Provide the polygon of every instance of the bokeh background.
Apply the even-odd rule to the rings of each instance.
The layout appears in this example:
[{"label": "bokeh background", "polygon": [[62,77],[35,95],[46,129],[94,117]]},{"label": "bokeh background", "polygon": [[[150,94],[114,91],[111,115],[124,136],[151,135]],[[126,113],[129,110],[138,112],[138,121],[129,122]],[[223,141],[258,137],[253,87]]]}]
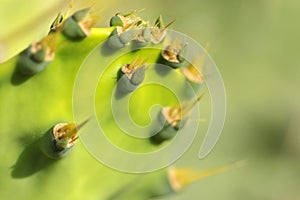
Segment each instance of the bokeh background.
[{"label": "bokeh background", "polygon": [[[146,9],[139,14],[146,19],[156,19],[159,14],[163,15],[166,21],[177,20],[172,28],[188,35],[196,40],[202,45],[210,44],[209,53],[217,65],[223,77],[226,89],[227,99],[227,117],[222,135],[213,151],[203,160],[198,160],[198,152],[208,125],[210,114],[209,97],[204,98],[201,104],[202,117],[208,121],[202,122],[198,136],[191,147],[175,165],[180,166],[193,166],[200,170],[222,165],[238,160],[247,160],[247,165],[241,168],[206,178],[190,186],[177,195],[161,198],[175,200],[189,199],[193,200],[202,199],[236,199],[295,200],[300,199],[300,96],[299,92],[300,78],[299,54],[300,38],[300,1],[296,0],[163,0],[144,1],[136,0],[122,0],[107,2],[95,0],[91,2],[101,10],[102,19],[99,26],[107,26],[109,18],[117,12],[125,10]],[[22,38],[23,43],[19,41],[10,41],[4,37],[8,32],[4,31],[0,38],[0,54],[5,55],[3,44],[20,44],[23,49],[33,38],[37,38],[44,34],[45,27],[53,20],[53,16],[46,12],[49,5],[58,11],[66,1],[54,1],[63,3],[50,3],[45,1],[40,6],[35,17],[22,18],[22,20],[33,20],[37,18],[45,17],[44,24],[39,27],[41,31],[34,31],[29,27],[27,31],[31,36],[26,40]],[[15,7],[15,12],[19,12],[17,7],[8,1],[4,0],[3,8],[7,6]],[[1,10],[1,30],[6,22],[2,16],[9,15]],[[14,21],[8,29],[18,26],[18,21]],[[28,7],[33,6],[32,1],[28,1]],[[78,7],[86,4],[81,2]]]}]

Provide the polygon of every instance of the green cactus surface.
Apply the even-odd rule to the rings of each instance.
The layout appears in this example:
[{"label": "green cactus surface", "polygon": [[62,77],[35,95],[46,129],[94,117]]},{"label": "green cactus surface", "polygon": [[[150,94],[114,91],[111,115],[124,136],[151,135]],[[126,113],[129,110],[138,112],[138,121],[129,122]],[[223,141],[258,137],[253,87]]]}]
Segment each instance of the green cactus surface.
[{"label": "green cactus surface", "polygon": [[[175,106],[182,102],[177,99],[192,100],[193,95],[186,90],[189,82],[179,69],[168,70],[167,74],[158,74],[155,64],[161,55],[162,44],[153,45],[137,50],[131,51],[115,59],[107,66],[102,66],[102,60],[111,59],[116,51],[122,52],[131,48],[130,45],[122,50],[105,51],[106,41],[110,36],[115,27],[108,28],[92,28],[90,34],[86,37],[78,40],[70,39],[59,30],[51,33],[55,39],[53,43],[55,56],[44,69],[35,74],[23,74],[19,64],[23,62],[20,54],[0,65],[0,123],[1,129],[0,134],[1,140],[0,154],[2,161],[0,167],[1,174],[0,183],[0,189],[1,199],[73,199],[129,199],[135,199],[139,200],[167,194],[173,192],[167,177],[167,168],[145,175],[139,175],[119,172],[102,164],[91,155],[79,140],[63,159],[56,160],[48,157],[42,152],[46,145],[44,136],[51,131],[53,126],[58,123],[74,123],[72,103],[74,88],[81,64],[91,52],[98,52],[93,60],[85,61],[85,64],[89,62],[97,63],[98,67],[106,70],[99,80],[95,94],[95,109],[98,120],[102,122],[102,127],[108,139],[117,146],[128,151],[139,153],[152,152],[162,147],[170,141],[164,141],[159,144],[152,143],[149,138],[139,139],[126,135],[114,120],[113,111],[109,108],[113,98],[118,102],[117,106],[121,106],[118,115],[126,117],[126,113],[122,113],[122,105],[126,105],[134,122],[142,127],[154,120],[155,125],[160,109],[154,109],[154,114],[149,115],[149,111],[153,105],[158,104],[162,106]],[[132,95],[127,106],[128,94],[118,96],[114,94],[114,88],[117,84],[118,74],[122,66],[133,63],[136,58],[142,59],[147,66],[144,81],[157,81],[161,79],[174,83],[174,92],[158,85],[138,85]],[[194,84],[193,92],[198,94],[202,84]],[[153,127],[150,126],[145,134],[150,134]],[[44,53],[41,60],[43,63]]]}]

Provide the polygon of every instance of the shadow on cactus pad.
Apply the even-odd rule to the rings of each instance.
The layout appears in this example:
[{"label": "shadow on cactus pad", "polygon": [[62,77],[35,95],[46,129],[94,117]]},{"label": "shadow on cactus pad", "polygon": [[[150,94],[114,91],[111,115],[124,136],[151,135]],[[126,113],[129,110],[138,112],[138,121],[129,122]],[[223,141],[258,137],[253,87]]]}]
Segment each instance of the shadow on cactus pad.
[{"label": "shadow on cactus pad", "polygon": [[15,164],[12,168],[11,174],[12,178],[17,178],[15,179],[21,178],[25,178],[35,174],[36,173],[44,169],[48,168],[48,167],[58,161],[48,158],[46,155],[44,155],[40,149],[40,145],[42,138],[39,138],[34,141],[25,147],[26,148],[22,151]]}]

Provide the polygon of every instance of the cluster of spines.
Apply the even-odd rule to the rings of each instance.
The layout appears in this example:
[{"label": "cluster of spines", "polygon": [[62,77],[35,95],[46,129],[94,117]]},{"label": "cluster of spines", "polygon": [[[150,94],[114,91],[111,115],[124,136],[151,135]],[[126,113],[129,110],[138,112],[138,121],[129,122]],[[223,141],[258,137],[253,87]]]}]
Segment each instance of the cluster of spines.
[{"label": "cluster of spines", "polygon": [[113,49],[119,49],[124,47],[128,45],[132,42],[136,47],[143,47],[148,45],[152,42],[154,44],[158,44],[162,42],[165,38],[166,34],[166,30],[173,22],[170,23],[166,26],[164,26],[161,15],[159,16],[154,25],[151,26],[149,22],[142,19],[136,15],[138,11],[131,11],[129,12],[121,12],[116,14],[111,18],[110,22],[110,26],[115,28],[109,38],[107,42],[109,47]]},{"label": "cluster of spines", "polygon": [[33,43],[20,54],[18,64],[18,70],[21,74],[26,75],[33,75],[38,73],[44,70],[50,62],[54,59],[55,53],[56,42],[57,34],[62,33],[66,37],[71,40],[79,40],[83,39],[91,34],[91,29],[96,23],[97,18],[90,14],[89,8],[85,8],[76,12],[72,15],[68,17],[63,15],[59,13],[53,23],[51,24],[49,34],[39,41]]},{"label": "cluster of spines", "polygon": [[47,131],[44,135],[40,146],[41,150],[44,154],[50,158],[55,159],[59,159],[67,155],[68,152],[72,149],[76,142],[78,138],[78,133],[79,129],[83,127],[89,120],[90,119],[88,119],[81,123],[82,124],[77,125],[73,123],[59,123],[55,125]]},{"label": "cluster of spines", "polygon": [[163,127],[157,134],[153,135],[150,139],[155,143],[159,144],[176,136],[177,132],[181,129],[187,124],[190,119],[189,118],[190,113],[194,107],[201,99],[203,95],[200,95],[197,99],[191,102],[183,102],[180,104],[174,106],[164,107],[161,109],[160,116],[160,120],[163,126]]},{"label": "cluster of spines", "polygon": [[[173,22],[170,23],[166,26],[164,26],[161,15],[159,16],[154,25],[149,27],[149,22],[146,22],[136,15],[137,11],[126,12],[118,13],[110,19],[110,26],[115,26],[114,30],[107,40],[109,46],[114,49],[122,48],[133,42],[133,45],[137,43],[141,46],[146,46],[151,42],[154,44],[158,44],[162,42],[167,35],[166,28],[170,26]],[[163,129],[149,139],[153,142],[159,144],[174,137],[178,131],[180,129],[185,125],[188,120],[189,112],[192,108],[201,98],[199,98],[191,103],[185,103],[171,107],[166,107],[161,110],[159,118],[160,118],[163,124]],[[183,75],[185,75],[188,80],[197,84],[202,84],[203,81],[202,76],[195,65],[191,64],[187,65],[188,62],[185,61],[184,56],[187,50],[187,43],[184,43],[177,39],[176,39],[165,46],[160,55],[157,61],[174,69],[181,68]],[[146,59],[139,58],[135,58],[131,63],[127,63],[120,67],[117,77],[117,88],[119,93],[126,94],[134,91],[142,82],[145,76],[146,68]]]},{"label": "cluster of spines", "polygon": [[[59,13],[54,21],[51,25],[49,34],[40,41],[32,44],[20,54],[18,65],[19,72],[30,76],[41,71],[54,59],[56,40],[57,34],[61,33],[70,40],[80,40],[86,38],[91,33],[91,29],[95,24],[95,18],[89,13],[90,8],[85,8],[74,13],[73,15],[66,17]],[[115,27],[107,41],[113,49],[121,48],[127,45],[131,42],[139,46],[145,46],[152,42],[154,44],[160,44],[165,38],[167,33],[167,29],[174,21],[165,26],[160,15],[152,27],[150,23],[137,16],[137,11],[116,13],[110,20],[110,26]],[[180,67],[187,79],[198,84],[203,82],[201,74],[197,68],[192,64],[182,66],[185,61],[184,56],[185,51],[188,44],[176,39],[164,47],[158,60],[160,62],[175,69]],[[117,75],[117,87],[119,93],[126,94],[132,92],[143,82],[146,73],[147,59],[140,58],[136,58],[130,63],[125,63],[120,68]],[[179,129],[185,124],[189,112],[182,111],[185,109],[181,104],[173,107],[166,107],[161,110],[160,117],[164,123],[162,130],[150,139],[160,143],[174,137]],[[205,59],[203,55],[201,58]]]},{"label": "cluster of spines", "polygon": [[122,94],[126,94],[134,91],[143,81],[145,76],[146,68],[146,63],[147,59],[142,59],[138,57],[131,62],[131,63],[123,65],[119,70],[118,72],[117,83],[117,88],[119,93]]},{"label": "cluster of spines", "polygon": [[[80,40],[86,38],[91,33],[91,29],[95,24],[95,20],[90,14],[88,8],[79,11],[70,16],[65,19],[60,13],[51,26],[49,35],[44,38],[40,41],[32,44],[20,54],[19,63],[19,69],[21,73],[31,75],[41,72],[54,58],[55,42],[56,34],[61,33],[71,40]],[[110,26],[116,27],[108,39],[108,43],[111,48],[116,49],[122,48],[132,42],[135,46],[142,47],[149,45],[150,43],[157,44],[161,43],[166,38],[166,30],[173,22],[165,26],[160,15],[152,27],[149,23],[136,16],[136,10],[124,13],[118,13],[110,19]],[[45,154],[52,158],[58,159],[66,155],[73,146],[78,137],[78,131],[79,127],[74,124],[59,123],[49,130],[46,134],[42,149]],[[165,122],[163,129],[151,138],[160,143],[166,140],[173,138],[178,130],[187,122],[190,109],[201,99],[198,98],[191,103],[182,104],[171,107],[164,107],[161,111],[161,116]],[[197,83],[202,83],[203,80],[201,74],[194,65],[191,64],[187,67],[182,68],[184,61],[184,53],[188,44],[186,44],[174,39],[170,44],[166,45],[161,54],[161,59],[163,63],[173,68],[181,68],[184,75],[191,81]],[[147,59],[137,58],[121,67],[118,73],[118,88],[124,93],[129,93],[134,91],[142,82],[145,76]],[[182,172],[172,169],[170,181],[170,185],[174,184],[174,177],[178,177]],[[175,185],[173,190],[177,190]]]}]

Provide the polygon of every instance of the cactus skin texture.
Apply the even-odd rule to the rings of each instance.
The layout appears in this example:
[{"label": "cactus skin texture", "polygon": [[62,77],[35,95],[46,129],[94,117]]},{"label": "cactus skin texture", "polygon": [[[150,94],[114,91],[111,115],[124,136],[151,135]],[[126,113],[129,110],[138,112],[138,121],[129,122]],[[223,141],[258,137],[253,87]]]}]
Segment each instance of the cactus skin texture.
[{"label": "cactus skin texture", "polygon": [[[115,27],[107,28],[92,28],[90,35],[80,40],[70,40],[59,31],[55,31],[57,46],[55,50],[55,59],[49,63],[45,69],[34,75],[23,75],[18,69],[19,55],[0,65],[0,123],[1,129],[0,154],[2,161],[0,168],[0,193],[2,199],[47,199],[51,200],[64,199],[129,199],[126,195],[131,193],[131,186],[143,182],[139,188],[134,190],[134,195],[131,194],[130,199],[142,200],[173,192],[167,180],[167,168],[147,175],[146,179],[142,180],[143,175],[138,175],[118,172],[103,165],[93,158],[85,149],[81,143],[77,142],[67,156],[62,159],[54,160],[46,156],[40,147],[45,141],[45,137],[54,125],[61,122],[73,122],[72,103],[72,91],[78,69],[85,58],[97,45],[110,37]],[[108,67],[107,74],[113,73],[109,81],[101,79],[96,94],[96,102],[102,102],[96,105],[96,109],[105,109],[106,104],[110,102],[111,87],[117,84],[116,78],[121,66],[130,63],[138,56],[150,62],[155,62],[161,57],[161,50],[150,48],[129,53],[116,60]],[[139,90],[137,85],[137,93],[133,97],[134,104],[130,106],[131,111],[139,110],[138,114],[133,112],[133,116],[140,124],[147,123],[148,119],[147,112],[151,105],[157,103],[167,106],[173,106],[179,104],[173,94],[161,88],[146,87]],[[108,123],[103,127],[110,133],[108,137],[121,148],[137,152],[147,152],[160,148],[148,140],[135,140],[121,134],[114,123]],[[182,75],[174,71],[167,76],[177,80],[178,87],[188,80]],[[113,118],[110,114],[97,113],[99,118],[103,120]],[[110,55],[99,53],[99,58],[94,62],[99,62],[101,67],[101,59]],[[144,99],[148,93],[156,93],[156,98]],[[144,65],[143,70],[147,70]]]}]

